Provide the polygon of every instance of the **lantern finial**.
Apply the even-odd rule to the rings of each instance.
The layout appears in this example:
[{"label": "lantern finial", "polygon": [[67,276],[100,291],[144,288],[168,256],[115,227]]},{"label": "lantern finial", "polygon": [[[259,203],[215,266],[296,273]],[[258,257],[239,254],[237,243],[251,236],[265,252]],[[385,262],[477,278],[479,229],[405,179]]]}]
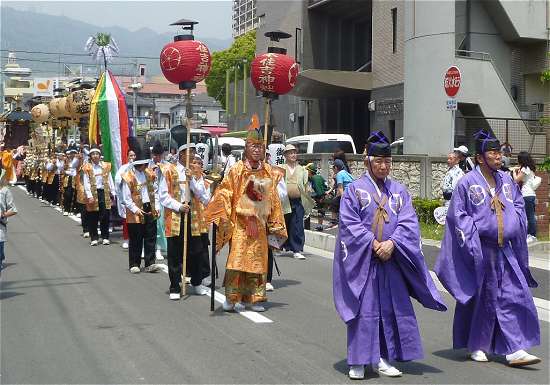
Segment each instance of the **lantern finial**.
[{"label": "lantern finial", "polygon": [[181,26],[182,30],[189,33],[187,33],[183,35],[178,35],[174,37],[174,41],[190,40],[194,40],[194,36],[193,34],[194,26],[199,23],[198,22],[191,20],[185,19],[181,19],[169,25]]},{"label": "lantern finial", "polygon": [[[292,35],[286,32],[280,30],[277,30],[273,31],[268,31],[263,35],[269,38],[271,42],[278,42],[283,39],[287,39],[291,37],[292,37]],[[273,44],[268,47],[268,53],[276,53],[286,55],[287,51],[286,48],[274,46]]]}]

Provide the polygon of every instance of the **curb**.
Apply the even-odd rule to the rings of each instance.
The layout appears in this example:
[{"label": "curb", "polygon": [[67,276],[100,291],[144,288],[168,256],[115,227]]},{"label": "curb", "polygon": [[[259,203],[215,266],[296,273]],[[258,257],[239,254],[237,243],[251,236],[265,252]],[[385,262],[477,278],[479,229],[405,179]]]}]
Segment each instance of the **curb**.
[{"label": "curb", "polygon": [[[305,230],[305,245],[312,248],[322,250],[328,252],[333,252],[336,244],[336,236],[317,231]],[[423,239],[422,241],[423,245],[441,248],[441,241],[434,240],[430,239]]]},{"label": "curb", "polygon": [[336,241],[336,237],[332,235],[316,231],[305,230],[305,245],[313,248],[323,250],[327,252],[333,252],[335,248]]},{"label": "curb", "polygon": [[550,242],[548,241],[538,241],[528,246],[529,247],[529,251],[534,252],[543,252],[550,253]]},{"label": "curb", "polygon": [[[317,231],[305,230],[305,245],[312,248],[322,250],[328,252],[333,252],[336,244],[336,236]],[[529,246],[529,253],[550,253],[550,242],[543,241],[541,242],[536,242],[530,245]],[[441,241],[429,239],[422,239],[422,245],[440,248],[441,246]]]}]

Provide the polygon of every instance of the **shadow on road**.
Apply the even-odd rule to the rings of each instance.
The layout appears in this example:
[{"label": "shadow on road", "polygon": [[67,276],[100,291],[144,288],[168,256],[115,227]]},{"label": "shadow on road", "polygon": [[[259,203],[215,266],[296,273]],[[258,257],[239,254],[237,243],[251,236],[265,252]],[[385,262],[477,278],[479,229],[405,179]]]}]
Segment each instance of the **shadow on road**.
[{"label": "shadow on road", "polygon": [[[49,287],[85,284],[90,283],[87,281],[82,281],[82,279],[86,279],[95,278],[95,276],[81,276],[77,277],[50,278],[38,278],[25,280],[9,281],[0,281],[0,289],[20,289],[42,287],[40,288]],[[68,282],[50,282],[53,281],[66,281],[69,280],[78,280],[80,281]],[[37,283],[35,284],[20,285],[26,283],[32,283],[35,282]]]},{"label": "shadow on road", "polygon": [[[442,373],[442,370],[426,364],[414,361],[408,362],[402,362],[392,363],[401,371],[405,374],[410,375],[422,375],[426,373]],[[343,374],[348,375],[349,367],[346,360],[341,360],[333,365],[334,369]],[[366,374],[370,377],[379,377],[378,373],[377,373],[372,369],[371,365],[366,365]]]},{"label": "shadow on road", "polygon": [[333,368],[337,371],[343,374],[348,375],[349,369],[349,367],[347,363],[347,360],[341,360],[333,365]]},{"label": "shadow on road", "polygon": [[303,282],[294,280],[288,279],[273,279],[272,283],[275,289],[282,288],[288,286],[298,285],[303,284],[301,283]]},{"label": "shadow on road", "polygon": [[6,262],[8,263],[4,263],[3,266],[3,270],[5,270],[7,268],[18,264],[14,262]]},{"label": "shadow on road", "polygon": [[415,375],[422,375],[426,373],[442,373],[442,370],[426,364],[419,362],[413,361],[408,362],[404,362],[395,364],[404,374]]},{"label": "shadow on road", "polygon": [[0,291],[0,300],[2,300],[10,298],[21,295],[23,295],[23,293],[8,291]]},{"label": "shadow on road", "polygon": [[457,350],[453,349],[444,349],[446,350],[441,350],[433,352],[432,354],[438,357],[444,358],[452,361],[459,362],[464,362],[469,360],[468,354],[466,350],[462,349]]}]

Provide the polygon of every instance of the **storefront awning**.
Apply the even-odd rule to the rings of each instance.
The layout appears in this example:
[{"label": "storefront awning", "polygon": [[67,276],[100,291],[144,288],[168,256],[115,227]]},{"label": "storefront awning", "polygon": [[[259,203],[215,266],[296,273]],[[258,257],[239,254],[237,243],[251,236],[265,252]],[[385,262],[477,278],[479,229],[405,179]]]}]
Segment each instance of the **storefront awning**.
[{"label": "storefront awning", "polygon": [[331,98],[364,95],[372,89],[372,72],[366,72],[343,71],[333,70],[325,70],[309,69],[301,72],[298,76],[296,85],[290,94],[296,96],[315,99],[322,98]]}]

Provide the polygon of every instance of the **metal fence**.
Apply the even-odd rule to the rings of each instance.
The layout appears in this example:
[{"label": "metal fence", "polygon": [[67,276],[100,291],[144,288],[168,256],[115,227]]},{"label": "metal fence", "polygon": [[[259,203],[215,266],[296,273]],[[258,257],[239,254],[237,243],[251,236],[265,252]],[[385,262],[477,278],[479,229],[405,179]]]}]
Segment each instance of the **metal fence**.
[{"label": "metal fence", "polygon": [[473,135],[481,129],[491,130],[501,143],[509,143],[513,149],[513,153],[517,153],[521,151],[527,151],[533,155],[546,155],[546,138],[545,127],[541,120],[535,119],[520,119],[506,118],[484,117],[457,117],[456,126],[456,136],[455,141],[457,144],[464,144],[470,148],[474,148],[475,145]]}]

